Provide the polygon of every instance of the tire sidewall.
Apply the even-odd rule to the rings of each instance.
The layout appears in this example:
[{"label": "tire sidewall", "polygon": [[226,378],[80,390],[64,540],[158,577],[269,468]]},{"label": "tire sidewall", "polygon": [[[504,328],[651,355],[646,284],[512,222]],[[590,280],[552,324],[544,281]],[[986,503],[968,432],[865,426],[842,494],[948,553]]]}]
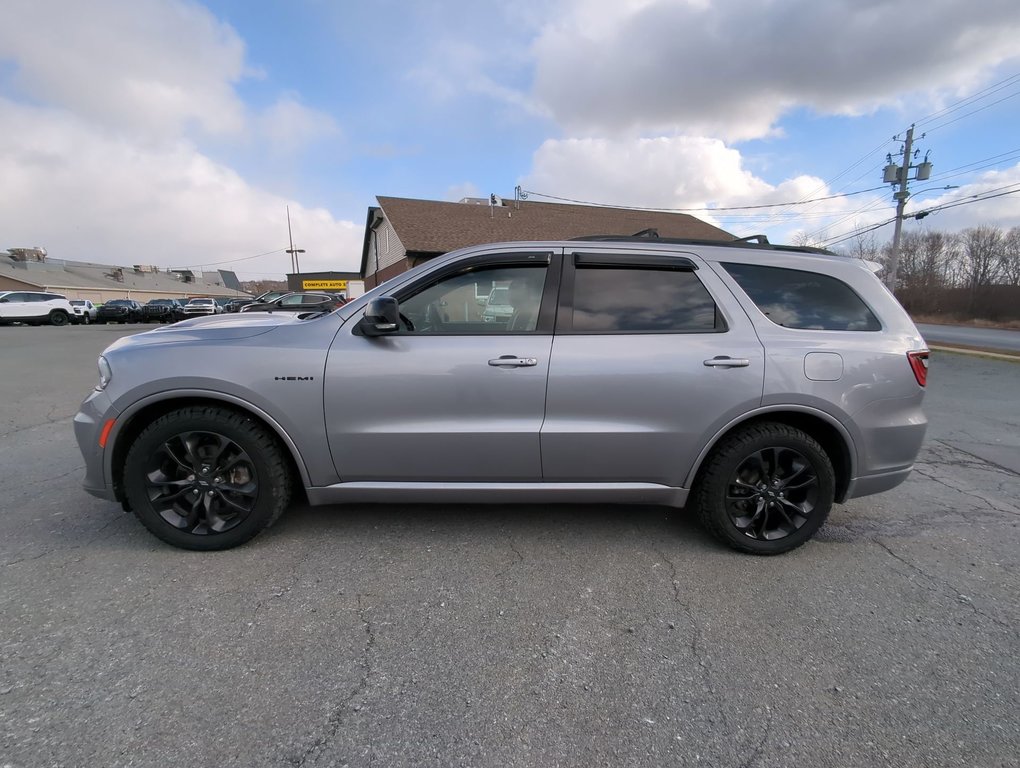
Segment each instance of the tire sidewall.
[{"label": "tire sidewall", "polygon": [[[139,435],[129,449],[124,466],[124,489],[131,508],[142,523],[156,536],[168,543],[181,548],[206,551],[228,549],[248,541],[271,523],[282,491],[274,486],[272,464],[277,458],[260,438],[265,431],[250,419],[230,411],[217,409],[204,409],[201,415],[189,410],[173,412],[156,420]],[[194,431],[217,433],[234,442],[248,454],[255,472],[258,491],[255,506],[247,518],[234,527],[222,533],[199,535],[177,529],[162,518],[149,501],[145,483],[145,468],[153,452],[166,441],[179,434]]]}]

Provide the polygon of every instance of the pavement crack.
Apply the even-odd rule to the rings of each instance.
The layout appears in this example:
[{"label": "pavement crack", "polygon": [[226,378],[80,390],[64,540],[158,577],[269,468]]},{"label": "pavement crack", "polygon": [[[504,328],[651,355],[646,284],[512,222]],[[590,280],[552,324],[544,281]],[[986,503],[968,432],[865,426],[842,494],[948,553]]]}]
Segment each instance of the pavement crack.
[{"label": "pavement crack", "polygon": [[[660,550],[656,549],[657,554],[670,567],[670,576],[673,594],[673,601],[680,606],[691,628],[691,635],[689,645],[692,654],[700,667],[708,670],[708,664],[701,651],[701,631],[690,604],[682,598],[678,577],[678,573],[675,563]],[[711,687],[706,678],[706,686],[711,692]]]},{"label": "pavement crack", "polygon": [[1007,514],[1015,516],[1020,516],[1020,510],[1014,507],[1006,508],[996,505],[993,500],[978,492],[960,487],[934,474],[925,471],[925,464],[915,465],[915,471],[922,476],[946,488],[983,503],[984,508],[990,511]]},{"label": "pavement crack", "polygon": [[907,567],[927,581],[932,590],[953,596],[957,603],[968,606],[976,614],[1007,630],[1014,631],[1012,625],[994,616],[987,613],[974,604],[972,599],[968,597],[960,590],[950,583],[931,574],[898,554],[888,544],[876,538],[871,540],[893,558]]},{"label": "pavement crack", "polygon": [[500,578],[515,568],[515,567],[524,563],[524,557],[515,544],[512,537],[508,537],[508,543],[510,550],[517,556],[517,561],[511,563],[505,568],[495,574],[495,578]]},{"label": "pavement crack", "polygon": [[967,455],[971,460],[964,461],[955,460],[940,456],[938,461],[926,461],[926,463],[982,469],[988,471],[1013,477],[1020,477],[1020,473],[1007,467],[987,459],[943,440],[936,439],[931,441],[951,451],[955,451]]},{"label": "pavement crack", "polygon": [[739,765],[738,768],[750,768],[757,760],[768,740],[770,735],[773,716],[771,708],[767,705],[765,707],[766,715],[766,719],[764,727],[764,731],[761,738],[748,758]]},{"label": "pavement crack", "polygon": [[289,582],[275,591],[267,598],[258,600],[252,612],[250,621],[238,632],[237,639],[241,639],[252,632],[258,621],[258,617],[263,608],[276,600],[281,599],[292,591],[297,585],[301,578],[300,569],[312,554],[307,550],[291,565]]},{"label": "pavement crack", "polygon": [[372,662],[376,639],[372,623],[368,615],[369,607],[364,604],[363,598],[368,595],[357,594],[356,598],[357,606],[357,614],[364,627],[365,641],[360,661],[364,674],[348,695],[329,712],[323,733],[299,755],[289,758],[288,763],[296,768],[303,768],[310,759],[315,761],[335,737],[344,723],[348,711],[357,712],[362,708],[358,700],[367,691],[373,671]]}]

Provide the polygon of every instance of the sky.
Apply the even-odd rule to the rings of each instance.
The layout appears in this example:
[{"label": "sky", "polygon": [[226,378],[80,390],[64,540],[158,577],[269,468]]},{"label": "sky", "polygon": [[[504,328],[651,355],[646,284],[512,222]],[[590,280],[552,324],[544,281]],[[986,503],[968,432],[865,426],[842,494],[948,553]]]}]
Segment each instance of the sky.
[{"label": "sky", "polygon": [[289,269],[287,207],[302,271],[358,270],[366,216],[377,195],[452,201],[494,193],[512,199],[518,186],[536,201],[558,200],[688,212],[740,236],[764,233],[772,240],[847,247],[858,236],[886,243],[892,237],[892,189],[881,180],[888,153],[896,163],[906,129],[915,124],[915,164],[929,158],[931,179],[912,182],[908,213],[936,208],[922,220],[906,219],[905,232],[1020,223],[1020,4],[1014,0],[671,0],[552,0],[493,3],[482,0],[89,0],[4,0],[0,32],[0,248],[44,246],[50,257],[124,265],[233,269],[244,279],[280,279]]}]

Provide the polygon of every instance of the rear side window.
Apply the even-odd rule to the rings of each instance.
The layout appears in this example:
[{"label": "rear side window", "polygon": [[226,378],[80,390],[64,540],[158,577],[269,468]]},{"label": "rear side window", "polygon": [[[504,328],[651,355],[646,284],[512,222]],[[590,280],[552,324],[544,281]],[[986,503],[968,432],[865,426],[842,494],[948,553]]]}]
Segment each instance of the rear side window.
[{"label": "rear side window", "polygon": [[689,333],[722,331],[726,329],[712,297],[693,271],[623,267],[581,267],[576,268],[573,304],[572,326],[573,332],[605,333],[615,332],[632,333]]},{"label": "rear side window", "polygon": [[877,318],[852,288],[838,279],[813,272],[748,264],[724,263],[723,266],[766,317],[778,325],[789,328],[800,329],[854,331],[880,331],[881,326]]}]

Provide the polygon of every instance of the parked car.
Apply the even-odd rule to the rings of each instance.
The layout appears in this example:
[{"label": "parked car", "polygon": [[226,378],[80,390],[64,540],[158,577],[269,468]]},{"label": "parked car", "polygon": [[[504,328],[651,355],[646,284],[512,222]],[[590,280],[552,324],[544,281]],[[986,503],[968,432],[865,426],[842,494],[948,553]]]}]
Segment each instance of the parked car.
[{"label": "parked car", "polygon": [[104,303],[98,308],[96,322],[102,324],[110,322],[125,323],[141,322],[143,318],[143,306],[138,302],[131,299],[115,299]]},{"label": "parked car", "polygon": [[185,317],[191,317],[213,315],[222,313],[222,309],[213,298],[198,297],[190,299],[188,303],[184,305],[183,312]]},{"label": "parked car", "polygon": [[500,286],[492,289],[487,298],[482,314],[482,318],[484,322],[501,322],[506,323],[514,313],[514,309],[509,300],[509,287],[505,286]]},{"label": "parked car", "polygon": [[240,312],[277,311],[301,312],[318,311],[330,311],[344,304],[343,300],[334,295],[325,293],[305,293],[295,292],[287,294],[270,302],[256,303],[249,304],[241,308]]},{"label": "parked car", "polygon": [[151,322],[170,323],[175,322],[184,318],[184,313],[183,308],[176,299],[159,298],[149,300],[143,307],[143,318],[146,323]]},{"label": "parked car", "polygon": [[98,310],[91,300],[83,300],[79,299],[70,301],[74,315],[73,320],[80,324],[88,324],[95,322]]},{"label": "parked car", "polygon": [[[253,312],[190,321],[117,340],[99,357],[99,383],[74,418],[76,437],[86,462],[85,490],[126,505],[154,535],[179,547],[212,551],[242,544],[272,523],[286,509],[298,485],[312,505],[374,501],[651,503],[691,507],[714,537],[743,552],[773,556],[801,545],[822,526],[833,504],[898,486],[911,472],[927,426],[922,408],[929,353],[913,322],[865,262],[818,250],[756,243],[606,238],[592,240],[479,245],[440,256],[391,279],[332,313]],[[485,322],[475,297],[505,285],[514,314],[504,322]]]},{"label": "parked car", "polygon": [[24,291],[0,291],[0,325],[14,323],[30,325],[48,324],[62,326],[74,321],[75,315],[72,305],[63,295],[46,292]]},{"label": "parked car", "polygon": [[243,307],[249,304],[255,303],[255,299],[251,296],[246,298],[235,298],[226,303],[224,307],[225,312],[230,313],[238,312]]}]

